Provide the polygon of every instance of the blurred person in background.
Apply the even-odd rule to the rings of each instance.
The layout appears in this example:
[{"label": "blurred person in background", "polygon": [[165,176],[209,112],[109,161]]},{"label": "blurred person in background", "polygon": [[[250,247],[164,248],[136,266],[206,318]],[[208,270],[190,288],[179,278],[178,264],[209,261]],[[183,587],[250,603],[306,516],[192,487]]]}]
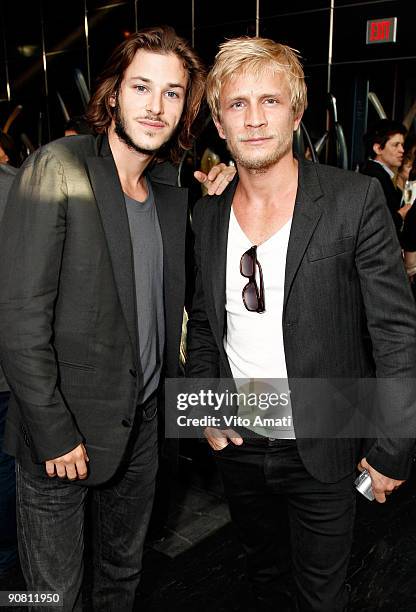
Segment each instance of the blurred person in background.
[{"label": "blurred person in background", "polygon": [[0,131],[0,164],[8,164],[14,167],[19,167],[21,162],[19,152],[13,139],[9,134]]},{"label": "blurred person in background", "polygon": [[64,129],[64,135],[67,136],[77,135],[84,134],[95,134],[91,126],[83,115],[71,117],[66,123]]},{"label": "blurred person in background", "polygon": [[411,184],[412,192],[410,197],[411,207],[405,218],[402,236],[402,245],[404,252],[404,261],[406,269],[412,288],[413,293],[416,298],[416,224],[416,207],[414,204],[416,197],[416,157],[409,172],[408,179]]},{"label": "blurred person in background", "polygon": [[403,226],[403,221],[409,208],[408,206],[401,207],[402,194],[395,186],[394,182],[395,176],[403,161],[404,153],[404,141],[407,129],[399,122],[386,119],[381,119],[369,129],[364,138],[367,159],[360,169],[361,173],[378,179],[382,186],[387,203],[399,237]]}]

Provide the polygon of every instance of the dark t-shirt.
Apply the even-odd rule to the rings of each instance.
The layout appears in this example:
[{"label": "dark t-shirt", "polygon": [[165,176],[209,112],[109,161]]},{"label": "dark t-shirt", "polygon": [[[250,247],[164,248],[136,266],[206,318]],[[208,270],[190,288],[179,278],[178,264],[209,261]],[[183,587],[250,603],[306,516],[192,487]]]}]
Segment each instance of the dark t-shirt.
[{"label": "dark t-shirt", "polygon": [[163,244],[152,189],[149,181],[147,181],[148,191],[148,198],[143,202],[135,201],[125,194],[126,206],[129,222],[134,261],[139,347],[139,356],[143,377],[143,383],[142,390],[139,396],[139,402],[143,403],[158,387],[162,365],[165,337],[163,286]]}]

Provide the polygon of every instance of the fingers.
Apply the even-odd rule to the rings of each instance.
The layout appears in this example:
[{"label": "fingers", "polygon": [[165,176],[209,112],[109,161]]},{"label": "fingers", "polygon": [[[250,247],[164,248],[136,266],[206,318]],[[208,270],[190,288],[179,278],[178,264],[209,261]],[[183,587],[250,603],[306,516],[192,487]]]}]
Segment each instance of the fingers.
[{"label": "fingers", "polygon": [[82,443],[81,445],[84,455],[84,460],[87,462],[89,462],[89,457],[88,457],[86,449],[84,445]]},{"label": "fingers", "polygon": [[76,473],[75,478],[78,476],[79,479],[84,479],[87,477],[88,473],[87,465],[85,460],[80,460],[75,464],[76,466]]},{"label": "fingers", "polygon": [[242,438],[238,433],[231,429],[225,429],[227,430],[223,430],[226,436],[236,445],[240,445],[244,442]]},{"label": "fingers", "polygon": [[57,475],[60,478],[65,478],[66,476],[66,466],[62,463],[55,463],[55,467]]},{"label": "fingers", "polygon": [[204,172],[200,171],[195,171],[194,174],[195,179],[199,182],[201,183],[205,183],[208,179],[207,175]]},{"label": "fingers", "polygon": [[225,434],[222,430],[210,427],[208,427],[204,430],[204,434],[209,444],[213,450],[221,450],[227,446],[229,442]]},{"label": "fingers", "polygon": [[50,477],[54,477],[55,475],[55,465],[53,461],[46,461],[45,464],[46,471],[48,476]]},{"label": "fingers", "polygon": [[205,186],[209,195],[220,195],[232,180],[236,174],[236,170],[234,166],[227,166],[223,163],[220,163],[212,168],[208,174],[208,175],[201,171],[195,171],[194,176],[198,182],[205,184]]},{"label": "fingers", "polygon": [[386,499],[386,496],[384,492],[378,493],[377,494],[373,486],[374,497],[375,499],[378,503],[385,503]]},{"label": "fingers", "polygon": [[236,445],[240,445],[243,443],[243,439],[241,437],[238,433],[231,429],[222,430],[215,428],[207,427],[204,431],[204,435],[213,450],[222,450],[228,445],[230,441]]},{"label": "fingers", "polygon": [[236,170],[234,166],[226,166],[222,163],[212,168],[208,175],[208,180],[205,185],[208,191],[208,195],[218,195],[222,194],[225,189],[235,176]]},{"label": "fingers", "polygon": [[222,173],[220,172],[226,171],[227,167],[224,163],[221,162],[215,166],[213,166],[209,172],[207,177],[210,182],[212,182]]},{"label": "fingers", "polygon": [[84,479],[87,477],[88,473],[87,463],[89,460],[84,444],[79,444],[77,447],[68,453],[62,456],[45,462],[45,466],[48,476],[52,477],[56,475],[60,478],[68,478],[69,480]]}]

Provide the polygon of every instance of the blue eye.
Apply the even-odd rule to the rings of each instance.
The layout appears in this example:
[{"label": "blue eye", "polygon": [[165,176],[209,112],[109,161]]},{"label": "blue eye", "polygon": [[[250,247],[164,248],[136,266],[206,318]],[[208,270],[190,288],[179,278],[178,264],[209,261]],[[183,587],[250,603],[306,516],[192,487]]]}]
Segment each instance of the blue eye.
[{"label": "blue eye", "polygon": [[167,91],[166,93],[167,97],[172,98],[179,98],[179,94],[178,96],[177,92],[173,91]]},{"label": "blue eye", "polygon": [[135,88],[138,93],[143,93],[147,91],[147,88],[143,85],[136,85]]}]

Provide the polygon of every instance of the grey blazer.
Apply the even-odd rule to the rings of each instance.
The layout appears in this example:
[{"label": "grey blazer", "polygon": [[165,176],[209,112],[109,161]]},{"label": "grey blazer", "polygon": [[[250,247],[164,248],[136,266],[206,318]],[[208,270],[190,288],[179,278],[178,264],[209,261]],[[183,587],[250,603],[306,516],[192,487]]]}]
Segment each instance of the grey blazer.
[{"label": "grey blazer", "polygon": [[[289,379],[332,379],[384,377],[415,379],[416,370],[416,310],[404,269],[397,237],[378,181],[361,175],[307,162],[299,162],[299,182],[287,253],[282,327],[287,369]],[[225,310],[226,255],[230,210],[237,181],[237,177],[224,194],[201,200],[195,207],[193,219],[197,273],[195,295],[188,326],[188,376],[201,378],[232,377],[223,345],[226,321]],[[370,463],[383,474],[404,479],[409,473],[413,443],[416,415],[415,396],[409,398],[407,385],[406,390],[402,396],[385,398],[386,406],[390,400],[397,411],[403,410],[404,438],[392,440],[386,438],[370,442],[359,439],[313,439],[300,435],[298,441],[299,452],[306,468],[320,481],[333,482],[350,473],[365,452]],[[301,432],[305,411],[310,409],[301,397],[292,402],[295,431]]]},{"label": "grey blazer", "polygon": [[[4,449],[19,458],[28,470],[44,473],[43,461],[64,454],[82,442],[86,444],[90,460],[88,479],[78,484],[99,484],[108,480],[116,471],[127,445],[136,415],[137,397],[142,385],[138,356],[137,318],[131,242],[124,198],[107,137],[74,136],[55,141],[36,152],[26,161],[13,185],[1,228],[0,239],[0,354],[12,392]],[[185,238],[187,219],[187,191],[151,180],[163,243],[165,317],[166,331],[164,375],[178,375],[180,338],[185,290]]]}]

